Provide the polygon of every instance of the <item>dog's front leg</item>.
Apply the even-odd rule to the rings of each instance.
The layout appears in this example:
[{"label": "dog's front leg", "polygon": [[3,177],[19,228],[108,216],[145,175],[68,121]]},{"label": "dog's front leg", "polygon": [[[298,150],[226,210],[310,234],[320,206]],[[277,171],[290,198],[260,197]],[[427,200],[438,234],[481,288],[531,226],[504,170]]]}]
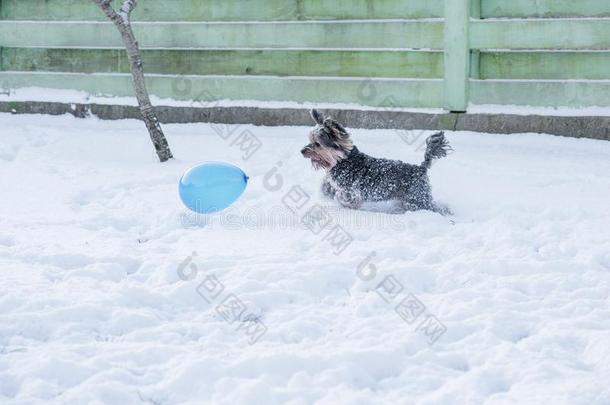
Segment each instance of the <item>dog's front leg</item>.
[{"label": "dog's front leg", "polygon": [[336,191],[332,184],[331,183],[327,178],[325,178],[322,183],[321,191],[324,196],[331,199],[335,197]]},{"label": "dog's front leg", "polygon": [[338,190],[336,193],[336,198],[340,205],[347,208],[354,209],[359,209],[362,205],[362,199],[358,193],[344,190]]}]

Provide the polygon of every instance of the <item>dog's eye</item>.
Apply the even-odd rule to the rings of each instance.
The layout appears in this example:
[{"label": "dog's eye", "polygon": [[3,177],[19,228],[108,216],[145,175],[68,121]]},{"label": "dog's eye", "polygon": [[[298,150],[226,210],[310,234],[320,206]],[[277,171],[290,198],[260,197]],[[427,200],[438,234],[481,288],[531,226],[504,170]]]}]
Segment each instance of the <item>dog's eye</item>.
[{"label": "dog's eye", "polygon": [[314,145],[314,146],[319,147],[320,146],[319,142],[315,142]]}]

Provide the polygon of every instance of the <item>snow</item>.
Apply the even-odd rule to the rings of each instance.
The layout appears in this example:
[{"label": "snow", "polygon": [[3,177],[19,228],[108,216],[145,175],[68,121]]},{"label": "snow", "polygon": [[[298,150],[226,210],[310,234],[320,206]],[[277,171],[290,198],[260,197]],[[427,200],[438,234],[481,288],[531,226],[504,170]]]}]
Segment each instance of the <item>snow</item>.
[{"label": "snow", "polygon": [[[369,404],[373,403],[496,404],[523,403],[610,404],[610,163],[609,142],[531,134],[507,135],[446,132],[455,153],[435,163],[430,172],[434,195],[456,213],[451,218],[424,211],[395,215],[340,209],[319,195],[320,172],[314,172],[298,151],[307,141],[306,127],[267,127],[196,124],[163,126],[177,159],[164,165],[157,162],[141,122],[0,114],[0,403],[297,404]],[[177,180],[188,167],[206,160],[221,160],[240,165],[251,177],[247,191],[229,210],[209,217],[192,216],[181,206],[177,193]],[[419,163],[423,154],[418,141],[409,146],[394,130],[352,130],[356,145],[365,153]],[[328,238],[326,228],[314,235],[298,218],[317,205],[353,239],[341,252]],[[228,297],[239,298],[252,316],[225,319],[215,308]],[[261,148],[244,150],[236,139],[245,134],[257,139]],[[418,312],[402,312],[405,320],[393,309],[401,302],[420,305]],[[252,338],[247,328],[256,318],[267,331]],[[294,190],[311,196],[301,207]],[[437,334],[425,327],[436,320]],[[281,200],[297,211],[293,215]]]}]

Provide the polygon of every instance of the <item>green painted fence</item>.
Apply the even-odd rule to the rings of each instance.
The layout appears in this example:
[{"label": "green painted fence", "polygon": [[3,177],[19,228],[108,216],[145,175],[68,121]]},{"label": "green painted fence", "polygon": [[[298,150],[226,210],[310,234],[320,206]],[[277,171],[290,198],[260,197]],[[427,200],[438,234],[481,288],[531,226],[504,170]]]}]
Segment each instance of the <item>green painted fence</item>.
[{"label": "green painted fence", "polygon": [[[353,103],[381,107],[440,107],[453,111],[465,111],[469,103],[547,106],[610,106],[610,0],[172,0],[140,0],[133,17],[136,34],[140,39],[150,92],[160,97],[187,100],[203,98],[278,101]],[[129,96],[133,94],[126,58],[118,33],[91,0],[0,0],[0,84],[4,90],[30,86],[84,90],[90,93]]]}]

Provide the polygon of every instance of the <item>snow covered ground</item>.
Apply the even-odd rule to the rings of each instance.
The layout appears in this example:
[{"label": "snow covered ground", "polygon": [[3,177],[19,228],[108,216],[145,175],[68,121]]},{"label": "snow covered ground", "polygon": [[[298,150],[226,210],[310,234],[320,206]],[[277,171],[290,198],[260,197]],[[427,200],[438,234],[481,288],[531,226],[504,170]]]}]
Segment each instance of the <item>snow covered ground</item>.
[{"label": "snow covered ground", "polygon": [[[510,136],[459,132],[447,134],[456,152],[436,163],[431,172],[434,195],[456,212],[451,218],[424,211],[398,215],[340,210],[317,193],[321,172],[314,172],[299,153],[309,128],[234,126],[200,124],[164,126],[177,160],[166,164],[157,163],[142,123],[135,121],[104,121],[63,117],[0,115],[0,404],[21,403],[286,404],[512,404],[516,403],[609,404],[610,396],[610,142],[527,134]],[[251,177],[247,192],[228,211],[204,218],[186,213],[177,196],[177,181],[185,169],[204,160],[221,160],[240,165]],[[391,131],[352,130],[357,146],[371,154],[420,163],[423,134]],[[299,219],[312,208],[322,206],[329,223],[309,230]]]}]

